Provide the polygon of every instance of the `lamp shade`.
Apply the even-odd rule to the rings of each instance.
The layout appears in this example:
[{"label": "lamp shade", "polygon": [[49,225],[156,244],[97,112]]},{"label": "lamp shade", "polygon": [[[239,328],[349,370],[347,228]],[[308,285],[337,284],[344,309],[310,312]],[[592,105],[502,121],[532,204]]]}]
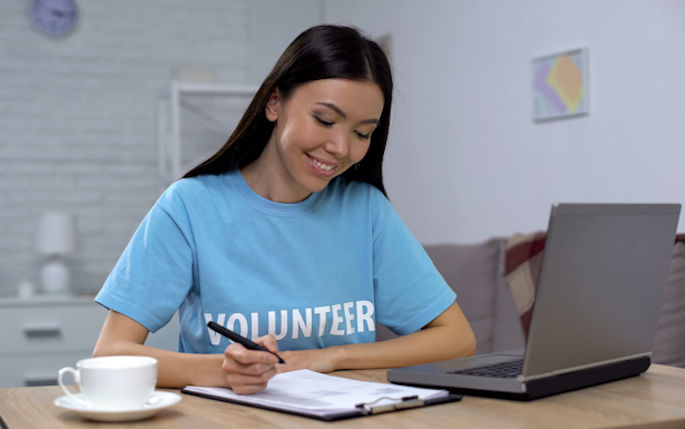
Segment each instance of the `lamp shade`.
[{"label": "lamp shade", "polygon": [[47,255],[68,255],[74,252],[76,247],[76,239],[75,222],[73,216],[67,213],[50,211],[42,214],[39,223],[37,234],[36,248],[39,253]]}]

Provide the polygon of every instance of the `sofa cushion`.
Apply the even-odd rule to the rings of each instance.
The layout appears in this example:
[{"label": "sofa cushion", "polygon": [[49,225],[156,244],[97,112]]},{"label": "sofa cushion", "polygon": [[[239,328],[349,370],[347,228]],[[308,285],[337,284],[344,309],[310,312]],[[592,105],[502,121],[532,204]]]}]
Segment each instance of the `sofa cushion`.
[{"label": "sofa cushion", "polygon": [[495,301],[492,351],[506,351],[525,347],[525,339],[523,331],[523,325],[519,316],[519,312],[508,284],[505,277],[505,260],[507,239],[502,238],[500,241],[500,252],[498,264],[498,269],[497,282],[495,285]]},{"label": "sofa cushion", "polygon": [[542,264],[543,252],[546,240],[546,232],[542,231],[528,234],[516,234],[509,237],[506,243],[504,270],[504,274],[511,294],[521,320],[524,335],[527,337],[530,325],[536,290]]},{"label": "sofa cushion", "polygon": [[471,325],[477,340],[477,353],[485,353],[493,350],[493,331],[495,315],[495,286],[501,273],[499,265],[501,249],[501,240],[494,238],[481,243],[457,245],[451,244],[428,245],[424,246],[436,267],[448,283],[457,294],[457,301]]},{"label": "sofa cushion", "polygon": [[685,368],[685,235],[679,236],[682,240],[677,242],[674,247],[671,260],[664,299],[661,310],[657,333],[654,344],[652,358],[653,362],[677,366]]},{"label": "sofa cushion", "polygon": [[[460,245],[450,244],[423,245],[426,251],[436,267],[448,283],[457,294],[457,301],[471,325],[477,340],[477,353],[485,353],[493,350],[493,325],[495,321],[495,286],[501,277],[501,263],[502,239],[493,238],[481,243]],[[377,340],[389,339],[395,336],[388,328],[378,322],[376,336]]]}]

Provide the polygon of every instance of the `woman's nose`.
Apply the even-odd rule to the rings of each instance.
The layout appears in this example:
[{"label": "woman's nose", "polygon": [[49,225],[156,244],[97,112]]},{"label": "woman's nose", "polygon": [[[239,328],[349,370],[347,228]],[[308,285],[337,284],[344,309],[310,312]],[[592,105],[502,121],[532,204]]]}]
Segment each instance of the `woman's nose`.
[{"label": "woman's nose", "polygon": [[329,140],[326,144],[326,148],[329,152],[333,153],[338,157],[347,157],[349,150],[349,142],[347,138],[344,134],[340,132],[341,133],[334,133],[329,136]]}]

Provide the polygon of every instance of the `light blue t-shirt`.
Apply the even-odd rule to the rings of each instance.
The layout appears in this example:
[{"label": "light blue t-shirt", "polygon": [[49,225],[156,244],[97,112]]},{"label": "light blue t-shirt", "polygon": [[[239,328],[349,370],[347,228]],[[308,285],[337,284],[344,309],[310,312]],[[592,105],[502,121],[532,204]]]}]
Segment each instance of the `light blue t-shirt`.
[{"label": "light blue t-shirt", "polygon": [[177,181],[166,190],[143,220],[96,298],[100,304],[134,319],[153,332],[164,326],[178,308],[180,321],[179,352],[221,353],[230,342],[207,328],[206,322],[214,321],[249,338],[275,333],[280,350],[298,350],[374,341],[376,319],[400,335],[410,333],[423,327],[444,311],[455,300],[455,295],[438,272],[421,246],[403,223],[387,199],[373,185],[336,178],[323,190],[298,203],[286,204],[272,202],[253,192],[237,170],[226,174],[200,176]]}]

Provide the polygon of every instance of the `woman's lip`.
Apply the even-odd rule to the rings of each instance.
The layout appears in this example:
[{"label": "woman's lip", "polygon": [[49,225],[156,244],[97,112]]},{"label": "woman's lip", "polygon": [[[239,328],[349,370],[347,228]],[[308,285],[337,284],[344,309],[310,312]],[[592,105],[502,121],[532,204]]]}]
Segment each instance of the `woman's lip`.
[{"label": "woman's lip", "polygon": [[[328,161],[306,154],[310,161],[310,164],[313,168],[317,174],[327,177],[334,175],[339,165],[338,163],[332,163]],[[325,168],[327,167],[332,167],[329,169]]]}]

